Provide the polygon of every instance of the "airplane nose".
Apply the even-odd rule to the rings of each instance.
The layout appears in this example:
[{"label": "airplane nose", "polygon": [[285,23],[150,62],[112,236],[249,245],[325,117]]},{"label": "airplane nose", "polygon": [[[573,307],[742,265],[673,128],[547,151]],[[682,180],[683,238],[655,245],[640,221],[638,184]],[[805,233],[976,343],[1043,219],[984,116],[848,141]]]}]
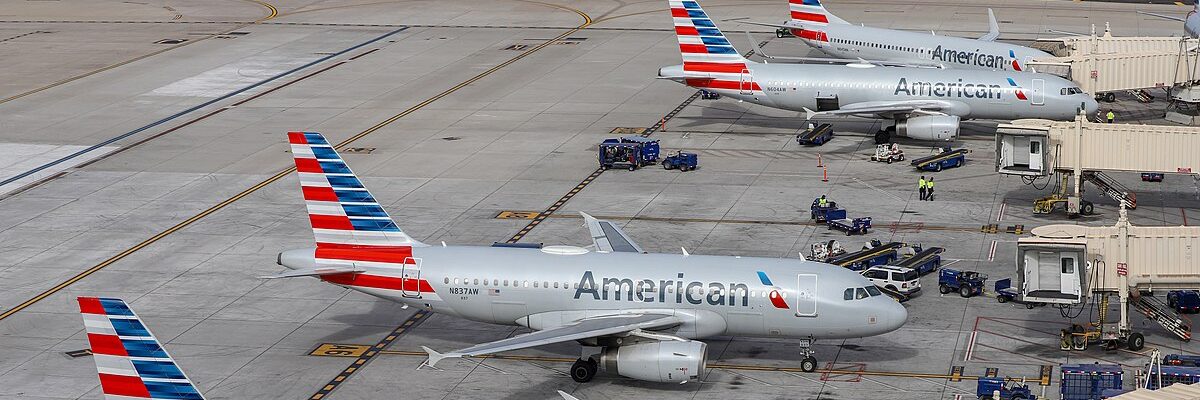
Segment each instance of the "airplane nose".
[{"label": "airplane nose", "polygon": [[1093,98],[1089,96],[1085,100],[1085,114],[1090,116],[1095,114],[1099,108],[1098,102]]},{"label": "airplane nose", "polygon": [[888,332],[896,330],[903,326],[907,321],[907,310],[904,306],[897,302],[892,302],[891,306],[887,314],[887,330]]}]

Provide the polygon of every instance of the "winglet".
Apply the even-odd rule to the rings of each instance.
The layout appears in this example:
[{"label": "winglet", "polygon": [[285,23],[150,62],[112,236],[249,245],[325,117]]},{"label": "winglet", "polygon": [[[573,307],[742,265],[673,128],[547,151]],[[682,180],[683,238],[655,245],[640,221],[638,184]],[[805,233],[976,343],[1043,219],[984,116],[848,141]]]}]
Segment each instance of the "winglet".
[{"label": "winglet", "polygon": [[435,367],[437,363],[446,358],[454,358],[461,357],[461,354],[453,353],[443,354],[433,350],[425,346],[420,347],[428,354],[428,358],[425,364],[432,367]]},{"label": "winglet", "polygon": [[997,21],[991,8],[988,9],[989,27],[989,32],[977,39],[983,41],[994,41],[1000,36],[999,27]]},{"label": "winglet", "polygon": [[579,400],[579,399],[561,390],[558,390],[557,393],[565,400]]},{"label": "winglet", "polygon": [[806,119],[809,120],[813,119],[818,113],[806,107],[803,108],[806,114]]}]

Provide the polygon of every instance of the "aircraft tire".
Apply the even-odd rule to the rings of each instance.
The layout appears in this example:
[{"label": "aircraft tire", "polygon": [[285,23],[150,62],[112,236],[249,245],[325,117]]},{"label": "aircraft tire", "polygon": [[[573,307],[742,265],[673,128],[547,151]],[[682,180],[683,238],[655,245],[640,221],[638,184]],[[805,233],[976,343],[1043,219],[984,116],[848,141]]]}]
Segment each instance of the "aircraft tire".
[{"label": "aircraft tire", "polygon": [[805,358],[801,362],[801,370],[805,372],[811,372],[815,371],[816,367],[817,361],[814,357],[810,356]]},{"label": "aircraft tire", "polygon": [[1130,334],[1126,341],[1128,349],[1132,351],[1137,351],[1141,350],[1144,346],[1145,342],[1144,336],[1140,333],[1135,332]]},{"label": "aircraft tire", "polygon": [[573,380],[580,383],[585,383],[591,381],[596,375],[598,367],[595,361],[589,358],[588,360],[579,359],[571,366],[570,373]]}]

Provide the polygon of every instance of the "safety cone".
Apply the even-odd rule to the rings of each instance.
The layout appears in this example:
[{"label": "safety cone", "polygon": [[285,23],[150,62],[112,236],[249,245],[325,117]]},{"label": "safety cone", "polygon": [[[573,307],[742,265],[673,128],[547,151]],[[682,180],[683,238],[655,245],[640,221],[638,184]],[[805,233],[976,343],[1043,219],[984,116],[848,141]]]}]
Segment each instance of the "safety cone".
[{"label": "safety cone", "polygon": [[818,163],[817,167],[820,168],[824,168],[824,166],[821,153],[818,153]]},{"label": "safety cone", "polygon": [[828,182],[827,172],[827,168],[823,167],[823,175],[822,182]]}]

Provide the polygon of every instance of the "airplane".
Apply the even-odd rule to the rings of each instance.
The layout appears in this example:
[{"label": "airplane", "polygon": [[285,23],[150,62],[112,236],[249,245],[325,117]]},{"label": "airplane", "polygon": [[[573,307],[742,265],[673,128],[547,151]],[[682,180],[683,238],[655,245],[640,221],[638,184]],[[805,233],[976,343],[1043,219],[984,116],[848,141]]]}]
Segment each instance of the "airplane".
[{"label": "airplane", "polygon": [[874,135],[876,143],[888,143],[892,133],[920,140],[952,140],[957,136],[961,119],[995,119],[1008,120],[1029,118],[1072,121],[1081,110],[1092,116],[1098,108],[1097,102],[1074,83],[1057,76],[1041,73],[962,69],[905,68],[861,62],[842,65],[757,63],[747,59],[738,52],[695,0],[668,0],[684,64],[660,68],[658,78],[671,80],[699,89],[774,108],[805,112],[807,120],[822,116],[856,116],[885,119],[894,123]]},{"label": "airplane", "polygon": [[1184,23],[1184,29],[1190,38],[1196,38],[1200,37],[1200,1],[1196,1],[1193,6],[1193,9],[1184,17],[1179,17],[1140,11],[1136,11],[1140,14],[1148,15],[1161,18],[1182,22]]},{"label": "airplane", "polygon": [[[744,21],[738,21],[743,23],[777,28],[777,36],[782,37],[788,32],[826,55],[842,59],[863,59],[905,63],[911,66],[924,66],[994,70],[1020,72],[1031,71],[1027,64],[1034,58],[1052,57],[1047,53],[1033,48],[995,41],[1000,35],[998,24],[992,11],[988,8],[989,32],[976,39],[936,35],[931,32],[927,33],[853,25],[831,13],[823,6],[820,0],[789,0],[791,20],[783,24],[775,24]],[[798,60],[827,61],[823,59],[792,57]],[[788,59],[783,57],[763,56],[769,59]]]},{"label": "airplane", "polygon": [[106,399],[169,399],[200,400],[204,399],[191,381],[134,312],[123,300],[114,298],[77,297],[91,351],[97,369],[102,391]]},{"label": "airplane", "polygon": [[827,264],[798,259],[643,253],[638,245],[609,222],[583,215],[592,232],[594,250],[572,246],[519,247],[426,245],[404,233],[321,133],[289,132],[288,137],[317,247],[282,251],[276,262],[290,270],[264,278],[310,277],[409,306],[479,322],[529,327],[535,332],[443,353],[424,347],[430,368],[446,358],[484,355],[557,343],[577,342],[583,345],[580,358],[571,366],[570,375],[576,382],[592,381],[599,369],[637,380],[683,383],[696,379],[707,366],[706,344],[698,339],[720,335],[798,338],[803,371],[816,370],[812,340],[867,337],[899,329],[907,320],[907,310],[854,271]]}]

